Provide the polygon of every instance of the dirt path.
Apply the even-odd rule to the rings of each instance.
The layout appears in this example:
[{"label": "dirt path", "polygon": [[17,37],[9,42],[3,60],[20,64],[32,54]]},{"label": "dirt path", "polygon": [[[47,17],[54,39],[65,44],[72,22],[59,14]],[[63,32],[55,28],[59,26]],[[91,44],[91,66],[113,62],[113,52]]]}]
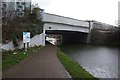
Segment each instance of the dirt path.
[{"label": "dirt path", "polygon": [[56,53],[56,49],[57,47],[50,44],[48,44],[38,52],[39,53],[27,59],[19,64],[16,65],[5,72],[3,74],[3,78],[68,78],[68,75],[64,67],[61,63],[57,57]]}]

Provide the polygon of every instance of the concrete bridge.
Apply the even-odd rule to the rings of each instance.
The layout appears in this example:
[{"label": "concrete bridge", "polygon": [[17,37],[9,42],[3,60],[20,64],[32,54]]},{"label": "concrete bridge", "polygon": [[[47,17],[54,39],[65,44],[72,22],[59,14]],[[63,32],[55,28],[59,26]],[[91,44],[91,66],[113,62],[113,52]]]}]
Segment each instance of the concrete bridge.
[{"label": "concrete bridge", "polygon": [[79,42],[83,43],[84,42],[88,42],[89,38],[88,40],[88,34],[89,34],[91,29],[90,26],[89,22],[88,21],[84,21],[71,18],[67,17],[65,17],[57,15],[46,13],[43,14],[44,28],[44,32],[47,34],[58,34],[62,36],[62,42],[65,43]]},{"label": "concrete bridge", "polygon": [[112,30],[110,29],[114,28],[114,26],[107,24],[92,20],[92,21],[87,20],[85,21],[71,18],[57,15],[53,14],[45,13],[43,13],[44,28],[44,32],[47,34],[58,34],[62,36],[63,44],[64,42],[67,43],[73,43],[71,42],[75,43],[73,42],[77,43],[75,42],[82,43],[89,43],[90,41],[91,35],[91,31],[92,29],[105,30]]},{"label": "concrete bridge", "polygon": [[90,32],[90,29],[89,22],[75,19],[61,16],[47,13],[44,13],[43,16],[43,20],[45,24],[44,25],[44,30],[56,30],[71,31],[75,31],[79,32],[88,33]]}]

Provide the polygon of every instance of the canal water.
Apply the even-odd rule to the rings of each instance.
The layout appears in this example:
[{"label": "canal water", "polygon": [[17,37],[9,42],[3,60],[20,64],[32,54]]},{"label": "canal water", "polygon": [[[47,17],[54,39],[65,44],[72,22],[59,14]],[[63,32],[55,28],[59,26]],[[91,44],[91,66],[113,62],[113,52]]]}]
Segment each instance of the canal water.
[{"label": "canal water", "polygon": [[76,61],[87,71],[94,76],[98,78],[118,78],[118,47],[107,46],[95,45],[80,45],[76,44],[78,45],[67,45],[61,46],[62,51],[64,52]]}]

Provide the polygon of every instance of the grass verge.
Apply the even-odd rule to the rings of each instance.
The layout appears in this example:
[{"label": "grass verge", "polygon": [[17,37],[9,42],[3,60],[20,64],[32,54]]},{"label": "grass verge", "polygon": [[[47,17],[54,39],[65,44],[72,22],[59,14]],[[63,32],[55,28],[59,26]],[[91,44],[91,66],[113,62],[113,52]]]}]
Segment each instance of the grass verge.
[{"label": "grass verge", "polygon": [[21,62],[23,60],[29,57],[34,54],[36,54],[39,49],[43,47],[41,46],[36,46],[34,47],[30,47],[27,51],[21,50],[17,50],[19,49],[12,51],[3,51],[2,54],[2,70],[4,71],[8,69],[14,65]]},{"label": "grass verge", "polygon": [[97,80],[97,79],[84,69],[76,62],[69,57],[60,50],[60,48],[58,48],[57,51],[57,55],[59,59],[69,73],[72,77],[74,80],[80,80],[78,79],[82,78],[82,80]]}]

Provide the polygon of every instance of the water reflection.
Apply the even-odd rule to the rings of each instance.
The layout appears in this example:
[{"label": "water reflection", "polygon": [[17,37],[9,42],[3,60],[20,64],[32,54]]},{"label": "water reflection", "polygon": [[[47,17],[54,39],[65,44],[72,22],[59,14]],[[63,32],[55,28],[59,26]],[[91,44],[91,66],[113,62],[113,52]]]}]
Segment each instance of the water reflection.
[{"label": "water reflection", "polygon": [[68,46],[62,46],[62,50],[74,59],[85,69],[93,75],[98,78],[118,78],[118,48],[116,47],[109,47],[103,46],[87,45],[70,45]]}]

